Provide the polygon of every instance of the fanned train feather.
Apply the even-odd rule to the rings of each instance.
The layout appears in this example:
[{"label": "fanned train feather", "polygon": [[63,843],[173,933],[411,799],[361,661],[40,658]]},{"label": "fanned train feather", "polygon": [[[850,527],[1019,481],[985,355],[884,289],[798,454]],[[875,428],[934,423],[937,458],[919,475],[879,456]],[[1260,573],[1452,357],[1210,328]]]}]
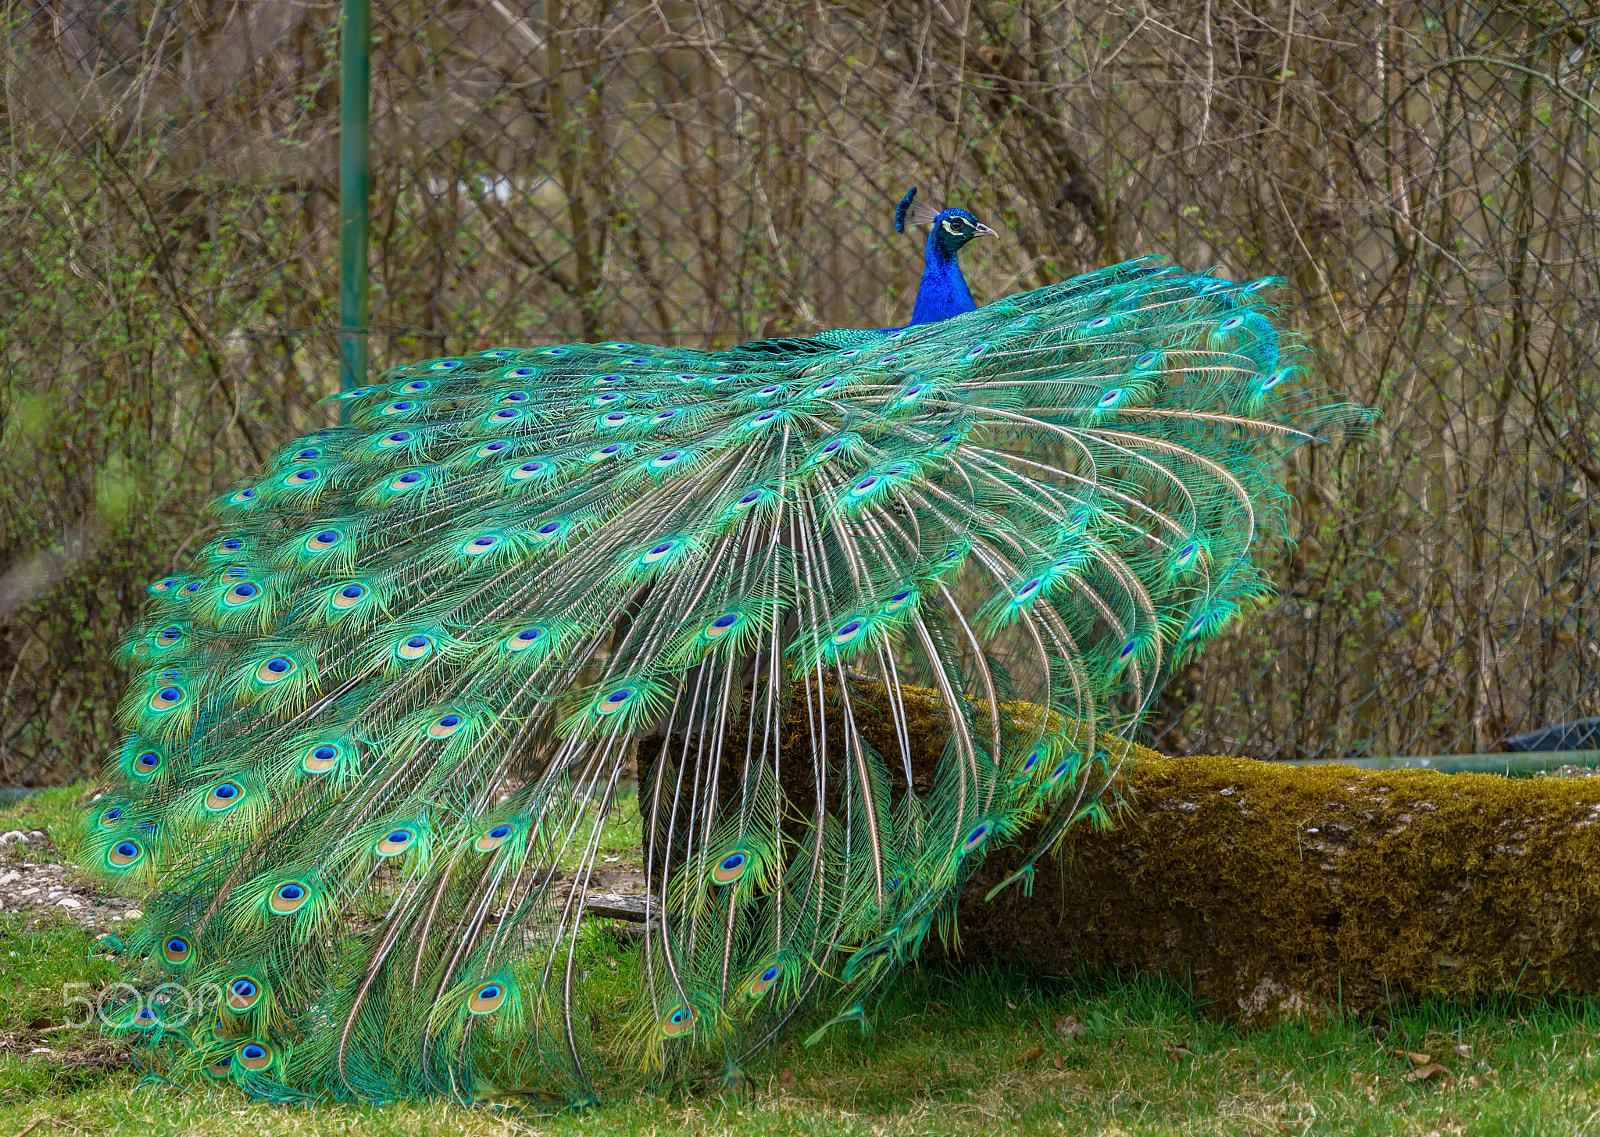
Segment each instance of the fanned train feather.
[{"label": "fanned train feather", "polygon": [[[1092,817],[1125,740],[1173,667],[1269,586],[1255,556],[1282,513],[1285,455],[1361,414],[1299,385],[1304,363],[1276,332],[1264,299],[1273,280],[1234,284],[1141,260],[891,333],[841,332],[712,352],[613,343],[483,353],[413,364],[339,398],[349,424],[298,440],[217,503],[220,530],[186,574],[160,580],[124,652],[133,676],[118,713],[128,735],[113,763],[118,784],[90,821],[86,855],[103,874],[155,892],[128,947],[145,993],[181,974],[186,989],[219,991],[216,1013],[188,1017],[141,1002],[115,1029],[177,1041],[178,1063],[274,1098],[512,1095],[585,1102],[609,1082],[737,1063],[819,999],[864,1023],[873,994],[950,915],[952,898],[986,847],[1030,834],[1035,844],[1018,881],[1070,824]],[[581,976],[585,893],[636,756],[650,909],[627,1007],[594,1006]]]}]

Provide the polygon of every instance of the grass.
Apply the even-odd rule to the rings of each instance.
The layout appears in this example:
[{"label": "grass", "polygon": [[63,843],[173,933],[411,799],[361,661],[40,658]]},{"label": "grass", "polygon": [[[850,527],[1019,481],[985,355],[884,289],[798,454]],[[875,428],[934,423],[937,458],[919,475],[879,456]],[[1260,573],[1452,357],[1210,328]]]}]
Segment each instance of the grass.
[{"label": "grass", "polygon": [[[1292,1025],[1246,1035],[1206,1019],[1179,985],[1155,977],[1062,979],[928,969],[909,977],[879,1010],[877,1031],[863,1038],[843,1030],[811,1050],[788,1043],[747,1071],[753,1086],[742,1098],[639,1095],[587,1114],[549,1118],[448,1105],[286,1108],[255,1104],[231,1089],[141,1083],[137,1070],[65,1066],[60,1055],[0,1056],[0,1133],[20,1133],[37,1120],[46,1131],[180,1135],[245,1124],[262,1137],[293,1134],[576,1133],[737,1135],[834,1133],[1309,1134],[1568,1135],[1587,1132],[1600,1114],[1599,1001],[1462,1009],[1430,1004],[1396,1013],[1382,1032],[1348,1021],[1315,1031]],[[24,982],[20,998],[5,984],[0,1017],[12,1020],[47,1006],[61,981],[104,982],[107,965],[85,961],[81,935],[55,930],[18,939],[10,928],[7,943],[23,945],[22,963],[7,970]],[[1406,1051],[1424,1051],[1451,1072],[1416,1082]],[[1075,1039],[1056,1027],[1073,1015],[1087,1033]],[[71,1053],[59,1035],[47,1045]]]},{"label": "grass", "polygon": [[[636,786],[629,784],[619,788],[605,827],[597,845],[597,863],[604,864],[613,858],[639,862],[642,855],[642,819]],[[569,843],[557,863],[566,870],[575,868],[582,862],[583,838],[588,834],[588,826],[597,808],[591,804],[583,821],[577,828],[579,839]]]},{"label": "grass", "polygon": [[[1337,1018],[1318,1029],[1293,1024],[1247,1034],[1212,1020],[1179,983],[1153,975],[1055,977],[938,965],[912,971],[876,1011],[873,1034],[838,1028],[811,1050],[788,1041],[747,1068],[750,1087],[740,1096],[635,1094],[587,1114],[550,1117],[445,1104],[284,1108],[253,1103],[229,1087],[148,1083],[116,1046],[69,1028],[41,1035],[24,1028],[42,1016],[59,1025],[70,1014],[63,1000],[116,981],[117,963],[90,957],[88,934],[54,914],[0,919],[0,1135],[70,1133],[176,1135],[248,1127],[258,1135],[581,1133],[683,1135],[1002,1133],[1143,1134],[1542,1135],[1592,1133],[1600,1116],[1600,999],[1511,1001],[1465,1008],[1441,1003],[1396,1008],[1381,1025]],[[0,813],[0,827],[46,828],[58,842],[67,842],[80,789],[44,795]],[[1425,1061],[1444,1068],[1420,1080]]]},{"label": "grass", "polygon": [[77,840],[78,829],[84,810],[84,795],[89,783],[77,782],[48,789],[0,809],[0,832],[44,830],[60,853],[52,853],[35,844],[7,847],[3,854],[7,857],[19,857],[30,862],[53,862],[68,857]]}]

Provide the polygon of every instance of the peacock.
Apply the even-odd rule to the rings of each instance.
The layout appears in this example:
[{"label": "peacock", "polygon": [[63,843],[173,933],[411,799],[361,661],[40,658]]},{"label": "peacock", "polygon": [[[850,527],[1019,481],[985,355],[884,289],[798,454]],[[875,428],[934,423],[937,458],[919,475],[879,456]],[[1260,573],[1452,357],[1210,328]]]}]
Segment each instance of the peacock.
[{"label": "peacock", "polygon": [[895,216],[895,231],[903,234],[907,222],[928,224],[929,232],[925,248],[924,270],[908,327],[936,322],[973,311],[976,305],[959,265],[959,254],[968,243],[980,236],[999,236],[996,232],[963,208],[936,210],[916,203],[917,187],[912,187],[897,205]]},{"label": "peacock", "polygon": [[[1259,540],[1283,524],[1285,457],[1299,445],[1362,421],[1362,411],[1308,386],[1308,359],[1272,323],[1275,277],[1236,284],[1146,257],[976,307],[958,266],[961,247],[991,230],[966,211],[918,208],[911,191],[895,222],[930,225],[924,278],[906,327],[765,340],[717,352],[616,342],[490,351],[413,363],[332,398],[344,424],[296,439],[215,503],[217,527],[186,573],[161,577],[121,651],[129,671],[110,789],[88,817],[83,859],[120,887],[148,892],[144,919],[123,940],[132,996],[107,1019],[163,1056],[167,1076],[212,1077],[271,1100],[417,1097],[589,1104],[611,1087],[726,1075],[807,1016],[813,1024],[869,1023],[874,997],[930,936],[948,932],[958,891],[989,848],[1026,839],[1020,884],[1073,823],[1105,818],[1104,791],[1164,676],[1270,589]],[[595,979],[597,933],[584,906],[601,852],[622,822],[634,769],[647,898],[642,934],[619,987]]]}]

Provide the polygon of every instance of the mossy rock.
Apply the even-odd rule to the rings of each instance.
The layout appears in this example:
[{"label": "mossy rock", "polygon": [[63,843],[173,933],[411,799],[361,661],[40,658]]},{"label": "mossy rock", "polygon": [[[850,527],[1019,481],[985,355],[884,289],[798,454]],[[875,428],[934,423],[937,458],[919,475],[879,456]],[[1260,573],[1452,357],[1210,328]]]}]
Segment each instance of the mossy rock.
[{"label": "mossy rock", "polygon": [[[1038,866],[1030,897],[1016,884],[986,902],[984,896],[1018,866],[1031,836],[991,850],[962,892],[953,954],[968,961],[1025,963],[1050,974],[1085,966],[1160,970],[1192,986],[1212,1014],[1254,1025],[1292,1017],[1320,1018],[1333,1009],[1369,1014],[1414,996],[1542,995],[1600,990],[1600,779],[1526,779],[1419,771],[1370,772],[1347,766],[1296,767],[1228,757],[1173,758],[1106,740],[1128,756],[1105,800],[1122,804],[1109,832],[1080,825]],[[932,693],[905,687],[913,791],[923,792],[946,744],[943,713]],[[812,811],[811,746],[806,716],[795,713],[783,732],[781,785],[796,809],[789,825],[798,840]],[[880,686],[851,683],[851,707],[865,738],[884,755],[899,748]],[[648,739],[640,745],[640,775],[651,778],[662,742]],[[829,740],[841,738],[841,711],[830,690],[825,718]],[[890,762],[890,794],[906,793],[907,778]],[[738,788],[726,765],[718,795],[728,801]],[[730,724],[728,746],[741,753],[746,728]],[[830,805],[845,777],[830,769]]]},{"label": "mossy rock", "polygon": [[1321,1017],[1334,1007],[1365,1014],[1415,996],[1543,995],[1600,990],[1600,779],[1525,779],[1418,771],[1371,772],[1341,766],[1298,768],[1231,757],[1131,760],[1124,769],[1128,806],[1111,832],[1074,831],[1053,861],[1041,862],[1030,898],[1015,886],[986,903],[983,894],[1018,863],[1015,848],[991,854],[963,894],[959,921],[963,959],[1017,960],[1057,973],[1084,966],[1157,969],[1189,983],[1215,1014],[1253,1024],[1289,1017]]}]

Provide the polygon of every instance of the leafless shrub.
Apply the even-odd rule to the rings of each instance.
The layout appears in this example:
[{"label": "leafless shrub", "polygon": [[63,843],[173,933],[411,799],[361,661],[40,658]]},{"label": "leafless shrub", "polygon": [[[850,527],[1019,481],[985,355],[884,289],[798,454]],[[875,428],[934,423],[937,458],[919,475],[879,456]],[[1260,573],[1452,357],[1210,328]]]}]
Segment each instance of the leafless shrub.
[{"label": "leafless shrub", "polygon": [[[770,0],[439,0],[426,4],[378,0],[374,11],[373,343],[378,364],[499,344],[614,337],[699,345],[833,325],[886,326],[907,314],[921,250],[888,224],[905,187],[964,203],[1010,235],[969,260],[987,298],[1151,251],[1235,277],[1282,274],[1291,286],[1290,322],[1322,358],[1325,382],[1385,411],[1375,441],[1308,452],[1296,468],[1279,573],[1284,598],[1174,680],[1152,721],[1150,741],[1164,748],[1288,756],[1491,749],[1516,730],[1600,711],[1596,272],[1593,14],[1547,5],[1185,0],[1121,8],[1035,0],[793,4]],[[337,3],[12,0],[6,9],[0,202],[10,238],[0,250],[0,592],[0,780],[69,777],[111,745],[109,648],[151,579],[195,538],[203,503],[279,443],[328,421],[316,400],[333,390],[337,189]]]}]

